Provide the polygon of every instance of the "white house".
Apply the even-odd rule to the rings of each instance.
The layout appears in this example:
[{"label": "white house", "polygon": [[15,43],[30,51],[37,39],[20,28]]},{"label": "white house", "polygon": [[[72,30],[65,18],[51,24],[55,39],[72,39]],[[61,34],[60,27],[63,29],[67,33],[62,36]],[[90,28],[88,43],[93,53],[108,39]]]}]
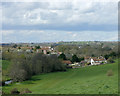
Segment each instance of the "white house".
[{"label": "white house", "polygon": [[107,60],[104,58],[98,59],[100,58],[94,59],[96,58],[91,58],[91,65],[96,65],[103,64],[107,63]]},{"label": "white house", "polygon": [[107,63],[107,61],[104,57],[100,56],[101,57],[85,57],[85,60],[83,60],[91,65],[96,65],[103,64]]}]

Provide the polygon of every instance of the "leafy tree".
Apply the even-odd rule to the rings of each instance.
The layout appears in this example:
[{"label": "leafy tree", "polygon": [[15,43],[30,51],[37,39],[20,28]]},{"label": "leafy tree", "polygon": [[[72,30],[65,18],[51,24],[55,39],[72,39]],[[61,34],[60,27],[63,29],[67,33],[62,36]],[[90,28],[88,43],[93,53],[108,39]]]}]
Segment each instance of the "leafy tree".
[{"label": "leafy tree", "polygon": [[103,56],[106,58],[104,59],[108,59],[109,57],[109,55],[107,54]]},{"label": "leafy tree", "polygon": [[58,58],[61,59],[66,60],[66,55],[63,53],[59,55]]},{"label": "leafy tree", "polygon": [[14,43],[13,48],[17,48],[17,44],[15,44]]},{"label": "leafy tree", "polygon": [[10,49],[8,48],[7,52],[10,52]]},{"label": "leafy tree", "polygon": [[57,57],[56,55],[52,55],[48,56],[41,54],[35,54],[37,55],[33,56],[32,61],[31,65],[32,63],[32,70],[33,74],[48,73],[48,72],[61,71],[65,69],[62,63]]},{"label": "leafy tree", "polygon": [[21,49],[20,45],[18,48],[19,49]]},{"label": "leafy tree", "polygon": [[11,66],[9,75],[13,80],[14,81],[23,81],[29,79],[31,76],[31,74],[28,63],[29,63],[29,61],[25,59],[17,57],[18,58],[16,58],[12,61],[12,65]]},{"label": "leafy tree", "polygon": [[109,56],[116,57],[118,55],[114,52],[111,52],[109,55]]},{"label": "leafy tree", "polygon": [[83,58],[85,57],[80,57],[82,58],[79,58],[79,62],[80,62],[85,59]]},{"label": "leafy tree", "polygon": [[73,55],[72,58],[72,62],[79,62],[79,58],[75,55]]},{"label": "leafy tree", "polygon": [[40,46],[35,46],[36,49],[40,49]]},{"label": "leafy tree", "polygon": [[35,48],[37,47],[33,48],[34,51],[38,50]]},{"label": "leafy tree", "polygon": [[90,56],[95,57],[95,55],[93,54]]},{"label": "leafy tree", "polygon": [[109,54],[104,55],[105,59],[108,59],[110,57],[114,58],[118,56],[118,54],[114,52],[112,52]]},{"label": "leafy tree", "polygon": [[114,63],[115,61],[111,58],[113,57],[109,57],[108,62],[109,63]]},{"label": "leafy tree", "polygon": [[44,73],[59,71],[65,71],[66,69],[66,67],[63,63],[62,65],[62,61],[59,59],[58,58],[56,55],[53,55],[47,56],[43,54],[34,54],[28,53],[30,54],[18,54],[14,55],[14,58],[12,58],[12,62],[11,66],[9,70],[9,75],[13,81],[23,81],[28,79],[31,78],[32,74],[33,75]]},{"label": "leafy tree", "polygon": [[16,53],[8,52],[2,52],[2,59],[5,60],[10,60],[15,57],[16,57]]},{"label": "leafy tree", "polygon": [[47,52],[47,54],[50,54],[50,52]]}]

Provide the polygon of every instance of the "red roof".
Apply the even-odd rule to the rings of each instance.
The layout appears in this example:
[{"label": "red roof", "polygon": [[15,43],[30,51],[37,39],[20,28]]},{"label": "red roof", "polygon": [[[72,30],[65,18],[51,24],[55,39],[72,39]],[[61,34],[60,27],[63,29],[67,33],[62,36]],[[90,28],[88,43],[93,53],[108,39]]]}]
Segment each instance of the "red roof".
[{"label": "red roof", "polygon": [[85,61],[81,61],[80,63],[87,63]]},{"label": "red roof", "polygon": [[39,50],[49,50],[49,48],[42,48],[40,49],[36,49]]},{"label": "red roof", "polygon": [[102,61],[106,59],[97,59],[93,58],[94,61]]},{"label": "red roof", "polygon": [[68,60],[61,61],[65,64],[71,64],[73,63],[69,60]]},{"label": "red roof", "polygon": [[32,47],[21,47],[21,49],[32,49]]},{"label": "red roof", "polygon": [[86,59],[90,59],[90,57],[88,55],[87,57],[83,57]]}]

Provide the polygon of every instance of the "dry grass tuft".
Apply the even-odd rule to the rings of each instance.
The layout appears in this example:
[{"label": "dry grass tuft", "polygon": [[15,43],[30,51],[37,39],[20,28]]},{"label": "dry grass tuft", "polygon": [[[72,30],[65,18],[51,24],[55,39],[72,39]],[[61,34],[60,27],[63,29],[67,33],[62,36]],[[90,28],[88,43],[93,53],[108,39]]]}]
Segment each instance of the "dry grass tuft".
[{"label": "dry grass tuft", "polygon": [[112,70],[108,70],[107,72],[107,76],[113,76],[114,74]]}]

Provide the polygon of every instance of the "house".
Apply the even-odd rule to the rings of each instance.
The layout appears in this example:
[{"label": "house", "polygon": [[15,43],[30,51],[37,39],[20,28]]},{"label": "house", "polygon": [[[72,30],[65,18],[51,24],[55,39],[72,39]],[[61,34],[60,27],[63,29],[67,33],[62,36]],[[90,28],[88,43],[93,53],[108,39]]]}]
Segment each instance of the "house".
[{"label": "house", "polygon": [[71,64],[73,63],[69,60],[64,60],[62,61],[64,65],[66,65],[67,68],[72,68]]},{"label": "house", "polygon": [[91,58],[91,65],[96,65],[103,64],[107,63],[107,60],[104,58],[99,58],[99,56],[96,60],[96,58]]},{"label": "house", "polygon": [[103,64],[107,63],[107,61],[104,57],[100,56],[101,57],[85,57],[84,61],[88,64],[91,65],[96,65]]},{"label": "house", "polygon": [[70,66],[72,63],[70,60],[63,60],[62,62],[66,65]]},{"label": "house", "polygon": [[87,62],[83,60],[83,61],[80,62],[81,67],[85,67],[85,65]]},{"label": "house", "polygon": [[84,57],[84,61],[88,63],[91,63],[91,57],[87,56],[88,57]]},{"label": "house", "polygon": [[34,52],[30,49],[27,49],[26,51],[27,53],[31,53]]},{"label": "house", "polygon": [[58,55],[58,53],[56,52],[51,52],[51,54],[55,54]]},{"label": "house", "polygon": [[40,48],[42,49],[37,49],[36,52],[39,53],[47,54],[49,51],[50,53],[50,49],[48,48]]},{"label": "house", "polygon": [[81,66],[81,64],[77,62],[73,63],[75,64],[71,64],[71,67],[74,68],[80,68]]},{"label": "house", "polygon": [[65,60],[62,62],[66,65],[67,65],[68,68],[80,68],[81,67],[80,63],[76,62],[73,63],[69,60]]},{"label": "house", "polygon": [[23,50],[21,49],[16,50],[19,52],[23,52]]}]

